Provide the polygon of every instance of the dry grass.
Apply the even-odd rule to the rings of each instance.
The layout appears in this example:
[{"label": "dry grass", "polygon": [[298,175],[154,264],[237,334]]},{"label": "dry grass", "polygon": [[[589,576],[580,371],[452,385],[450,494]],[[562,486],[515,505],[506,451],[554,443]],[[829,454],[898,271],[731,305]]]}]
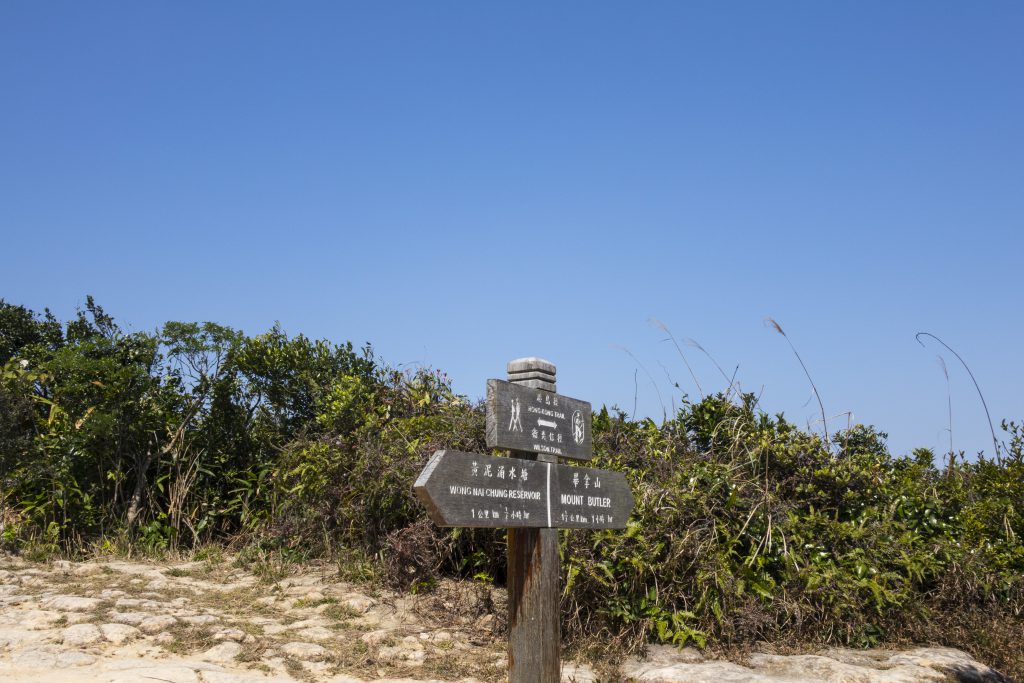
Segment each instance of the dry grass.
[{"label": "dry grass", "polygon": [[179,622],[166,630],[174,639],[163,645],[164,649],[174,654],[191,654],[209,649],[220,642],[214,638],[214,630],[204,625],[195,625]]}]

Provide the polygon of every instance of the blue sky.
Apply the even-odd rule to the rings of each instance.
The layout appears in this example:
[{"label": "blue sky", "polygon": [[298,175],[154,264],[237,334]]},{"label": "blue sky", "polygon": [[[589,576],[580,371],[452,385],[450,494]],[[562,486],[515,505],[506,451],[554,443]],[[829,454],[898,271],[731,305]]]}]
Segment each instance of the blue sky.
[{"label": "blue sky", "polygon": [[[935,346],[919,347],[914,332],[937,333],[971,364],[995,418],[1024,418],[1020,265],[1024,242],[1024,6],[1014,2],[319,3],[11,2],[0,3],[0,297],[68,317],[89,293],[132,329],[152,329],[168,319],[215,320],[256,334],[279,320],[288,332],[373,344],[387,362],[442,367],[460,391],[476,398],[510,358],[539,354],[558,364],[561,392],[594,402],[654,416],[696,389],[673,345],[648,320],[661,319],[680,339],[695,338],[767,408],[805,425],[818,411],[806,380],[784,339],[763,324],[767,315],[779,320],[807,363],[831,416],[847,412],[890,433],[893,450],[948,447],[946,389]],[[956,449],[991,449],[987,424],[970,380],[948,353]],[[703,354],[683,346],[706,392],[726,385]]]}]

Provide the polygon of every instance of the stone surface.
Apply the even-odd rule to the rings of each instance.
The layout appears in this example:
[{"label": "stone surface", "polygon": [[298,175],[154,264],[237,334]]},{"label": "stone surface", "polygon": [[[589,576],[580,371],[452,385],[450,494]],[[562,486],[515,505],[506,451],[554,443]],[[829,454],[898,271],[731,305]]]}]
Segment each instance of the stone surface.
[{"label": "stone surface", "polygon": [[85,612],[94,610],[101,604],[101,600],[97,598],[64,595],[53,597],[42,604],[49,609],[65,612]]},{"label": "stone surface", "polygon": [[104,623],[99,628],[104,638],[109,642],[116,644],[120,644],[134,640],[142,635],[138,628],[126,624],[110,623]]},{"label": "stone surface", "polygon": [[104,638],[99,628],[90,623],[83,623],[67,627],[62,634],[62,641],[64,645],[75,647],[81,647],[90,645],[102,641]]},{"label": "stone surface", "polygon": [[324,658],[326,651],[322,646],[312,643],[295,641],[284,644],[280,648],[283,653],[294,658],[307,661],[318,661]]},{"label": "stone surface", "polygon": [[16,615],[12,614],[9,619],[4,621],[24,628],[35,629],[41,629],[50,627],[53,623],[61,619],[69,616],[58,611],[48,610],[33,610],[22,611]]},{"label": "stone surface", "polygon": [[169,615],[156,615],[152,616],[148,616],[138,624],[139,630],[147,634],[154,634],[163,631],[177,623],[177,619]]},{"label": "stone surface", "polygon": [[622,668],[623,675],[632,680],[647,683],[696,683],[707,681],[718,683],[796,683],[806,681],[836,681],[850,683],[919,683],[949,681],[951,676],[958,680],[998,683],[1005,680],[995,671],[977,662],[963,652],[946,648],[921,648],[901,653],[881,650],[854,650],[832,649],[811,655],[790,655],[752,654],[745,666],[724,661],[704,661],[695,651],[674,656],[662,650],[653,660],[627,662]]},{"label": "stone surface", "polygon": [[376,601],[372,598],[358,593],[353,593],[345,596],[341,599],[340,604],[351,609],[360,614],[365,614],[376,605]]},{"label": "stone surface", "polygon": [[136,668],[111,672],[104,679],[110,683],[139,683],[143,681],[159,681],[163,683],[200,683],[199,677],[195,669],[187,666],[175,665],[155,665],[145,668]]},{"label": "stone surface", "polygon": [[295,635],[306,640],[321,641],[333,639],[337,634],[333,631],[321,626],[311,626],[295,632]]},{"label": "stone surface", "polygon": [[114,611],[108,614],[109,620],[114,623],[125,624],[137,626],[152,615],[145,612],[120,612]]},{"label": "stone surface", "polygon": [[293,683],[294,679],[289,676],[283,676],[267,677],[266,675],[256,672],[222,672],[204,671],[202,675],[204,683]]},{"label": "stone surface", "polygon": [[209,649],[202,654],[201,658],[207,661],[222,663],[228,663],[234,661],[237,655],[242,652],[242,646],[236,642],[230,641],[225,641]]},{"label": "stone surface", "polygon": [[365,633],[360,637],[361,641],[372,647],[378,646],[393,637],[393,631],[390,629],[378,629]]},{"label": "stone surface", "polygon": [[585,664],[569,663],[563,663],[561,673],[561,679],[562,683],[599,683],[598,679],[592,668]]},{"label": "stone surface", "polygon": [[381,661],[411,665],[420,665],[426,660],[426,653],[423,648],[419,643],[414,643],[420,647],[412,647],[406,641],[394,646],[383,646],[378,649],[377,656]]},{"label": "stone surface", "polygon": [[92,665],[97,661],[97,657],[91,654],[74,651],[72,652],[63,652],[58,654],[55,663],[58,668],[82,667]]},{"label": "stone surface", "polygon": [[227,640],[237,642],[242,642],[246,636],[245,632],[240,629],[234,628],[227,629],[223,629],[214,634],[214,640]]},{"label": "stone surface", "polygon": [[[505,641],[488,635],[505,605],[504,591],[492,590],[498,604],[480,611],[476,602],[460,602],[475,589],[465,584],[444,584],[432,597],[399,595],[383,590],[371,597],[320,568],[311,568],[277,582],[259,582],[241,570],[223,570],[206,580],[197,579],[205,565],[193,563],[184,577],[147,562],[68,563],[57,566],[31,564],[0,554],[0,680],[4,683],[121,683],[158,680],[164,683],[481,683],[473,679],[434,681],[427,672],[443,671],[443,656],[474,664],[492,681],[506,678]],[[642,659],[626,660],[617,674],[587,662],[565,662],[560,676],[565,683],[594,683],[598,681],[752,683],[838,682],[843,683],[921,683],[957,680],[984,683],[1005,683],[1005,679],[961,651],[945,648],[909,648],[902,651],[831,648],[800,655],[750,654],[741,664],[707,657],[694,649],[652,645]],[[324,607],[344,606],[360,616],[340,620]],[[161,575],[169,588],[164,592],[146,589]],[[106,623],[90,623],[114,602]],[[359,677],[345,671],[344,661],[357,662]],[[189,624],[189,628],[173,629],[178,621]]]},{"label": "stone surface", "polygon": [[219,620],[217,616],[206,614],[201,614],[197,615],[185,615],[178,618],[182,621],[194,625],[204,625],[218,622]]}]

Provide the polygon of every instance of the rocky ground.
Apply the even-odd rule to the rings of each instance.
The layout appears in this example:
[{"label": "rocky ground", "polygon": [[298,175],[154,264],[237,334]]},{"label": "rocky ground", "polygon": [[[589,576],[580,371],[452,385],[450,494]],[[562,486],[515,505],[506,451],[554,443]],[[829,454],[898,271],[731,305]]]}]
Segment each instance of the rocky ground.
[{"label": "rocky ground", "polygon": [[[423,596],[401,596],[340,581],[335,568],[310,569],[285,575],[269,571],[248,571],[218,555],[199,562],[163,564],[118,560],[34,563],[0,555],[0,680],[16,683],[142,682],[189,683],[281,683],[299,681],[334,683],[441,681],[463,683],[501,681],[506,677],[504,643],[497,615],[504,614],[503,593],[485,587],[451,583]],[[751,655],[741,664],[705,658],[695,651],[654,646],[644,659],[625,661],[614,671],[581,663],[565,663],[562,681],[599,681],[785,683],[798,681],[897,682],[926,681],[1003,681],[999,674],[955,649],[923,648],[901,652],[877,650],[830,650],[803,656]]]}]

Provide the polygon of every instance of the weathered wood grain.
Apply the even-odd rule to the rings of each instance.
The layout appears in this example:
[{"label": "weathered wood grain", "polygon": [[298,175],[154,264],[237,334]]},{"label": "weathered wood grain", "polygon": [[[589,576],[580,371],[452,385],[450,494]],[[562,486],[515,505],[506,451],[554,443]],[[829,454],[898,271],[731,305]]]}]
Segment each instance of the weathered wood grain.
[{"label": "weathered wood grain", "polygon": [[[558,547],[558,532],[554,529],[513,529],[507,532],[509,630],[508,676],[509,683],[560,683],[560,557]],[[505,384],[520,389],[517,384],[525,385],[532,393],[543,391],[548,400],[555,395],[556,366],[543,359],[532,357],[510,361],[507,366],[508,378],[516,384]],[[511,425],[511,412],[501,413],[499,407],[502,403],[494,386],[488,381],[488,434],[500,435],[499,420],[508,418]],[[557,464],[557,455],[545,453],[533,454],[529,447],[518,451],[513,447],[511,456],[551,466]],[[550,379],[516,378],[533,372],[550,375]],[[521,417],[521,406],[516,412]],[[490,427],[493,418],[496,427]]]},{"label": "weathered wood grain", "polygon": [[508,676],[509,683],[560,683],[560,560],[558,546],[558,532],[554,529],[510,529],[507,536],[508,552],[509,643],[508,657],[509,661]]},{"label": "weathered wood grain", "polygon": [[412,487],[434,522],[440,526],[495,528],[625,528],[635,501],[624,475],[619,472],[537,461],[530,459],[499,457],[448,450],[436,451]]},{"label": "weathered wood grain", "polygon": [[556,476],[552,471],[557,465],[527,460],[443,450],[436,452],[412,488],[424,504],[432,520],[440,526],[500,528],[505,527],[552,527],[552,499],[550,491],[551,479]]},{"label": "weathered wood grain", "polygon": [[552,525],[561,528],[594,529],[604,528],[625,529],[634,506],[634,499],[629,485],[622,472],[564,465],[558,465],[554,471],[552,491],[557,491],[552,502]]},{"label": "weathered wood grain", "polygon": [[540,380],[524,380],[527,386],[490,378],[487,382],[486,440],[489,447],[553,455],[564,458],[586,460],[592,458],[592,415],[590,403],[528,386]]}]

